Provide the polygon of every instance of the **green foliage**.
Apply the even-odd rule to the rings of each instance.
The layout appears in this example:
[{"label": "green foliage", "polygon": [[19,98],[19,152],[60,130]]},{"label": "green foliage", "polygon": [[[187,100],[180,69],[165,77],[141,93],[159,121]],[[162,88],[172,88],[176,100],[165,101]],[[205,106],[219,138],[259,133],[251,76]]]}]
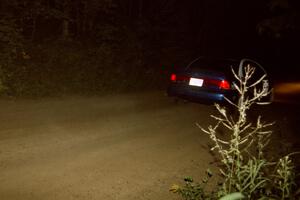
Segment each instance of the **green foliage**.
[{"label": "green foliage", "polygon": [[[126,91],[134,91],[149,88],[162,88],[166,83],[167,71],[162,72],[159,66],[164,65],[169,67],[170,63],[178,63],[174,59],[182,60],[188,53],[185,48],[177,47],[177,40],[183,40],[174,37],[174,32],[179,30],[171,23],[177,23],[177,13],[173,12],[176,7],[176,2],[152,2],[140,1],[140,6],[135,6],[132,1],[99,0],[80,0],[76,1],[66,0],[2,0],[0,7],[0,90],[6,95],[15,96],[40,96],[70,93],[96,93]],[[164,20],[160,20],[163,16]]]},{"label": "green foliage", "polygon": [[[137,91],[147,89],[155,89],[163,87],[160,68],[147,68],[140,62],[137,56],[138,52],[134,49],[127,53],[120,53],[121,50],[125,52],[124,47],[116,49],[113,45],[105,43],[101,45],[97,46],[71,42],[54,42],[50,44],[46,43],[35,46],[27,46],[27,53],[21,52],[19,56],[14,62],[14,67],[10,65],[4,69],[8,75],[5,80],[6,88],[5,95],[22,97],[27,96],[31,97],[48,96],[68,94],[105,94],[109,93]],[[126,46],[126,49],[134,48]]]},{"label": "green foliage", "polygon": [[153,48],[152,39],[143,43],[145,34],[149,35],[152,26],[148,25],[147,30],[139,31],[136,22],[140,20],[133,17],[132,21],[125,21],[120,17],[118,1],[110,0],[82,0],[76,1],[64,0],[60,1],[28,0],[2,0],[0,8],[1,13],[0,22],[0,90],[3,94],[11,96],[44,96],[71,93],[100,93],[141,90],[141,89],[162,87],[163,75],[159,66],[159,52],[160,46]]},{"label": "green foliage", "polygon": [[3,16],[0,20],[0,93],[1,93],[7,89],[7,82],[10,76],[11,76],[10,71],[13,67],[16,67],[16,60],[18,55],[22,49],[22,37],[20,33],[20,31],[17,27],[14,19],[9,16]]},{"label": "green foliage", "polygon": [[194,178],[188,177],[184,178],[185,184],[183,187],[181,187],[177,185],[173,185],[170,189],[171,192],[179,194],[183,199],[190,200],[204,200],[213,199],[214,194],[207,194],[207,190],[206,192],[205,189],[209,180],[212,176],[212,174],[210,170],[207,170],[206,173],[206,177],[202,179],[202,183],[195,183],[193,179]]},{"label": "green foliage", "polygon": [[245,198],[246,197],[242,194],[238,192],[236,193],[229,194],[219,199],[222,200],[240,200]]},{"label": "green foliage", "polygon": [[[183,199],[190,200],[190,194],[201,193],[201,197],[195,195],[194,199],[241,199],[241,194],[250,200],[267,199],[294,199],[296,186],[295,181],[295,167],[291,159],[291,154],[279,159],[278,161],[269,161],[266,157],[264,152],[270,139],[271,130],[267,130],[273,123],[267,123],[262,121],[261,116],[258,116],[254,124],[248,121],[247,112],[254,103],[266,96],[271,92],[263,88],[257,88],[264,76],[254,81],[250,84],[250,80],[255,71],[255,67],[247,66],[244,69],[244,76],[240,77],[233,71],[234,74],[239,83],[234,85],[240,95],[238,103],[236,104],[228,100],[238,111],[238,115],[235,117],[227,115],[226,108],[216,105],[216,107],[220,115],[218,116],[211,116],[218,122],[213,127],[212,125],[205,129],[198,125],[202,131],[208,134],[213,143],[212,151],[217,151],[222,165],[219,169],[221,173],[222,181],[221,187],[218,187],[215,191],[214,195],[208,196],[200,185],[196,183],[197,188],[187,185],[182,188],[178,186],[178,190]],[[222,130],[223,133],[227,133],[229,137],[221,138],[218,132]],[[248,91],[253,91],[253,94],[249,95]]]},{"label": "green foliage", "polygon": [[296,185],[295,180],[296,176],[295,171],[295,167],[291,159],[290,158],[291,155],[287,155],[282,158],[280,158],[277,164],[276,168],[276,172],[273,176],[273,187],[277,190],[281,197],[281,199],[283,199],[291,197],[293,195],[292,193],[295,188]]}]

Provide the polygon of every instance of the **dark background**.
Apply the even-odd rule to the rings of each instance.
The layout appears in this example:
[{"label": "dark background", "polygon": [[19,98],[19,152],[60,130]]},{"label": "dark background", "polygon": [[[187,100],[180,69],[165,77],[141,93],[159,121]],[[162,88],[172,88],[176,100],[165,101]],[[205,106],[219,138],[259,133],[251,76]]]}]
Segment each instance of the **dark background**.
[{"label": "dark background", "polygon": [[197,0],[193,1],[157,0],[148,1],[144,0],[12,0],[1,0],[0,5],[0,88],[3,95],[14,96],[47,96],[73,93],[86,94],[98,94],[160,88],[164,88],[168,75],[174,67],[183,66],[196,57],[201,56],[229,57],[234,58],[251,58],[262,63],[275,80],[297,80],[298,62],[299,30],[299,3],[295,0]]}]

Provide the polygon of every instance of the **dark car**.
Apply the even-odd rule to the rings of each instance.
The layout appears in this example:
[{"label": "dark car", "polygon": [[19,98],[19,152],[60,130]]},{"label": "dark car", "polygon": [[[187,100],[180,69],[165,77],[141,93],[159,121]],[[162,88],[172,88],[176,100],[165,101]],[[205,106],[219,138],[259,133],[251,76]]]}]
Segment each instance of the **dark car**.
[{"label": "dark car", "polygon": [[[202,103],[226,103],[225,97],[234,102],[238,99],[238,92],[235,88],[233,83],[237,83],[237,80],[232,72],[233,69],[239,77],[242,77],[244,72],[243,70],[245,66],[250,65],[255,67],[255,72],[250,80],[255,81],[259,80],[263,75],[268,73],[261,65],[254,61],[249,59],[236,60],[232,59],[220,59],[199,57],[191,62],[189,65],[172,73],[170,77],[170,82],[167,91],[169,96]],[[270,89],[270,81],[267,75],[262,81],[259,87],[263,87],[268,90]],[[267,96],[264,100],[271,101],[271,96]]]}]

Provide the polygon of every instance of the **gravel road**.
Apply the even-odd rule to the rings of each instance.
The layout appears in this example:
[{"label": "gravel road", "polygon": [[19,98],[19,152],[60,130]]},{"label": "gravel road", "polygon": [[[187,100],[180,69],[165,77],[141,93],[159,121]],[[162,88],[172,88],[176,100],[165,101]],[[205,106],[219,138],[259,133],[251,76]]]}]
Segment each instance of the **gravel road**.
[{"label": "gravel road", "polygon": [[67,97],[30,100],[0,100],[0,200],[69,200],[73,199],[86,200],[148,200],[161,199],[165,200],[178,199],[177,195],[171,194],[168,190],[173,183],[179,183],[185,175],[189,175],[200,178],[207,168],[212,168],[213,157],[208,152],[207,145],[210,139],[195,126],[195,121],[205,127],[212,122],[209,116],[214,110],[212,106],[189,103],[174,104],[160,91],[130,94],[101,97]]},{"label": "gravel road", "polygon": [[209,139],[195,126],[195,122],[208,123],[212,106],[189,104],[174,104],[161,92],[151,92],[147,93],[120,95],[101,97],[71,97],[30,100],[0,100],[1,113],[0,126],[0,199],[7,200],[42,200],[95,199],[108,200],[120,199],[124,200],[145,199],[176,199],[176,195],[172,194],[168,191],[171,184],[180,182],[182,178],[187,175],[197,176],[205,171],[212,159],[205,146]]}]

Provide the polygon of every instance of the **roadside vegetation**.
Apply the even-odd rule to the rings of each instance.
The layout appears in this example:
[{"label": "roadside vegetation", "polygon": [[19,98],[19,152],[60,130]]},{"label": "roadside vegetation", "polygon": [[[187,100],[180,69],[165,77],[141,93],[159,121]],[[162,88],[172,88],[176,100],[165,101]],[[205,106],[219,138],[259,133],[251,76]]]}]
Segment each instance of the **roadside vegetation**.
[{"label": "roadside vegetation", "polygon": [[[152,5],[140,5],[127,1],[121,2],[113,0],[93,1],[80,0],[76,1],[62,0],[38,0],[34,1],[28,0],[3,0],[0,4],[0,87],[2,95],[14,97],[34,97],[73,94],[99,94],[163,88],[167,78],[166,71],[171,62],[180,64],[179,60],[189,53],[179,45],[183,44],[182,37],[175,33],[181,30],[180,25],[174,17],[175,5],[164,7],[162,2],[156,2],[156,6]],[[164,21],[158,20],[168,13]]]},{"label": "roadside vegetation", "polygon": [[140,53],[134,49],[128,53],[123,49],[115,49],[112,45],[104,44],[98,46],[69,42],[71,43],[58,41],[53,43],[49,42],[44,43],[33,46],[27,45],[25,50],[12,55],[2,63],[1,84],[2,94],[7,96],[22,97],[35,97],[59,95],[74,94],[92,94],[97,95],[101,94],[141,90],[150,88],[155,89],[161,88],[163,84],[163,71],[160,67],[150,68],[138,62],[136,56]]},{"label": "roadside vegetation", "polygon": [[[222,56],[225,52],[232,55],[239,54],[242,50],[239,45],[235,49],[234,43],[240,44],[243,37],[235,41],[231,39],[244,34],[244,30],[253,30],[253,34],[250,38],[260,35],[269,51],[274,50],[269,54],[273,59],[274,55],[282,58],[285,51],[290,57],[292,48],[286,46],[294,44],[299,35],[294,33],[297,29],[297,7],[288,0],[271,0],[269,4],[260,1],[244,3],[232,2],[230,6],[225,6],[225,1],[215,4],[208,0],[189,2],[169,0],[155,0],[151,1],[141,0],[102,0],[98,1],[92,0],[1,0],[0,7],[0,86],[1,94],[14,97],[33,96],[46,96],[66,94],[102,94],[108,92],[114,92],[163,88],[165,84],[167,73],[171,68],[185,65],[187,61],[200,55],[217,56]],[[248,26],[248,22],[237,26],[230,17],[226,18],[228,12],[232,12],[238,8],[246,14],[240,16],[246,20],[253,20],[252,27]],[[252,9],[245,9],[250,6],[265,8],[261,12],[269,14],[254,19],[252,15]],[[224,31],[222,23],[230,28]],[[292,59],[281,58],[286,62]],[[256,25],[258,33],[254,32]],[[219,35],[220,30],[224,38]],[[261,52],[264,57],[267,53]],[[242,44],[248,48],[248,44]]]},{"label": "roadside vegetation", "polygon": [[[296,180],[297,176],[294,162],[293,161],[297,153],[293,152],[282,155],[278,155],[277,158],[270,157],[267,153],[268,145],[270,143],[273,123],[264,122],[262,115],[257,116],[255,120],[251,120],[248,116],[249,111],[256,104],[264,104],[261,100],[271,92],[259,87],[264,76],[257,80],[252,81],[251,78],[255,72],[255,68],[248,66],[244,68],[244,77],[240,77],[233,71],[238,83],[235,87],[240,94],[239,101],[235,103],[228,100],[229,102],[237,111],[234,115],[228,113],[226,108],[216,104],[216,108],[219,114],[210,116],[217,122],[206,129],[197,124],[200,129],[209,136],[212,142],[211,151],[215,152],[220,165],[216,166],[220,171],[215,174],[220,183],[213,188],[207,188],[207,184],[213,175],[209,169],[201,182],[195,182],[190,176],[184,179],[185,184],[181,186],[177,185],[173,185],[170,190],[180,195],[183,199],[188,200],[218,199],[225,200],[243,199],[256,200],[260,199],[289,200],[300,198]],[[283,148],[278,145],[277,149]]]}]

